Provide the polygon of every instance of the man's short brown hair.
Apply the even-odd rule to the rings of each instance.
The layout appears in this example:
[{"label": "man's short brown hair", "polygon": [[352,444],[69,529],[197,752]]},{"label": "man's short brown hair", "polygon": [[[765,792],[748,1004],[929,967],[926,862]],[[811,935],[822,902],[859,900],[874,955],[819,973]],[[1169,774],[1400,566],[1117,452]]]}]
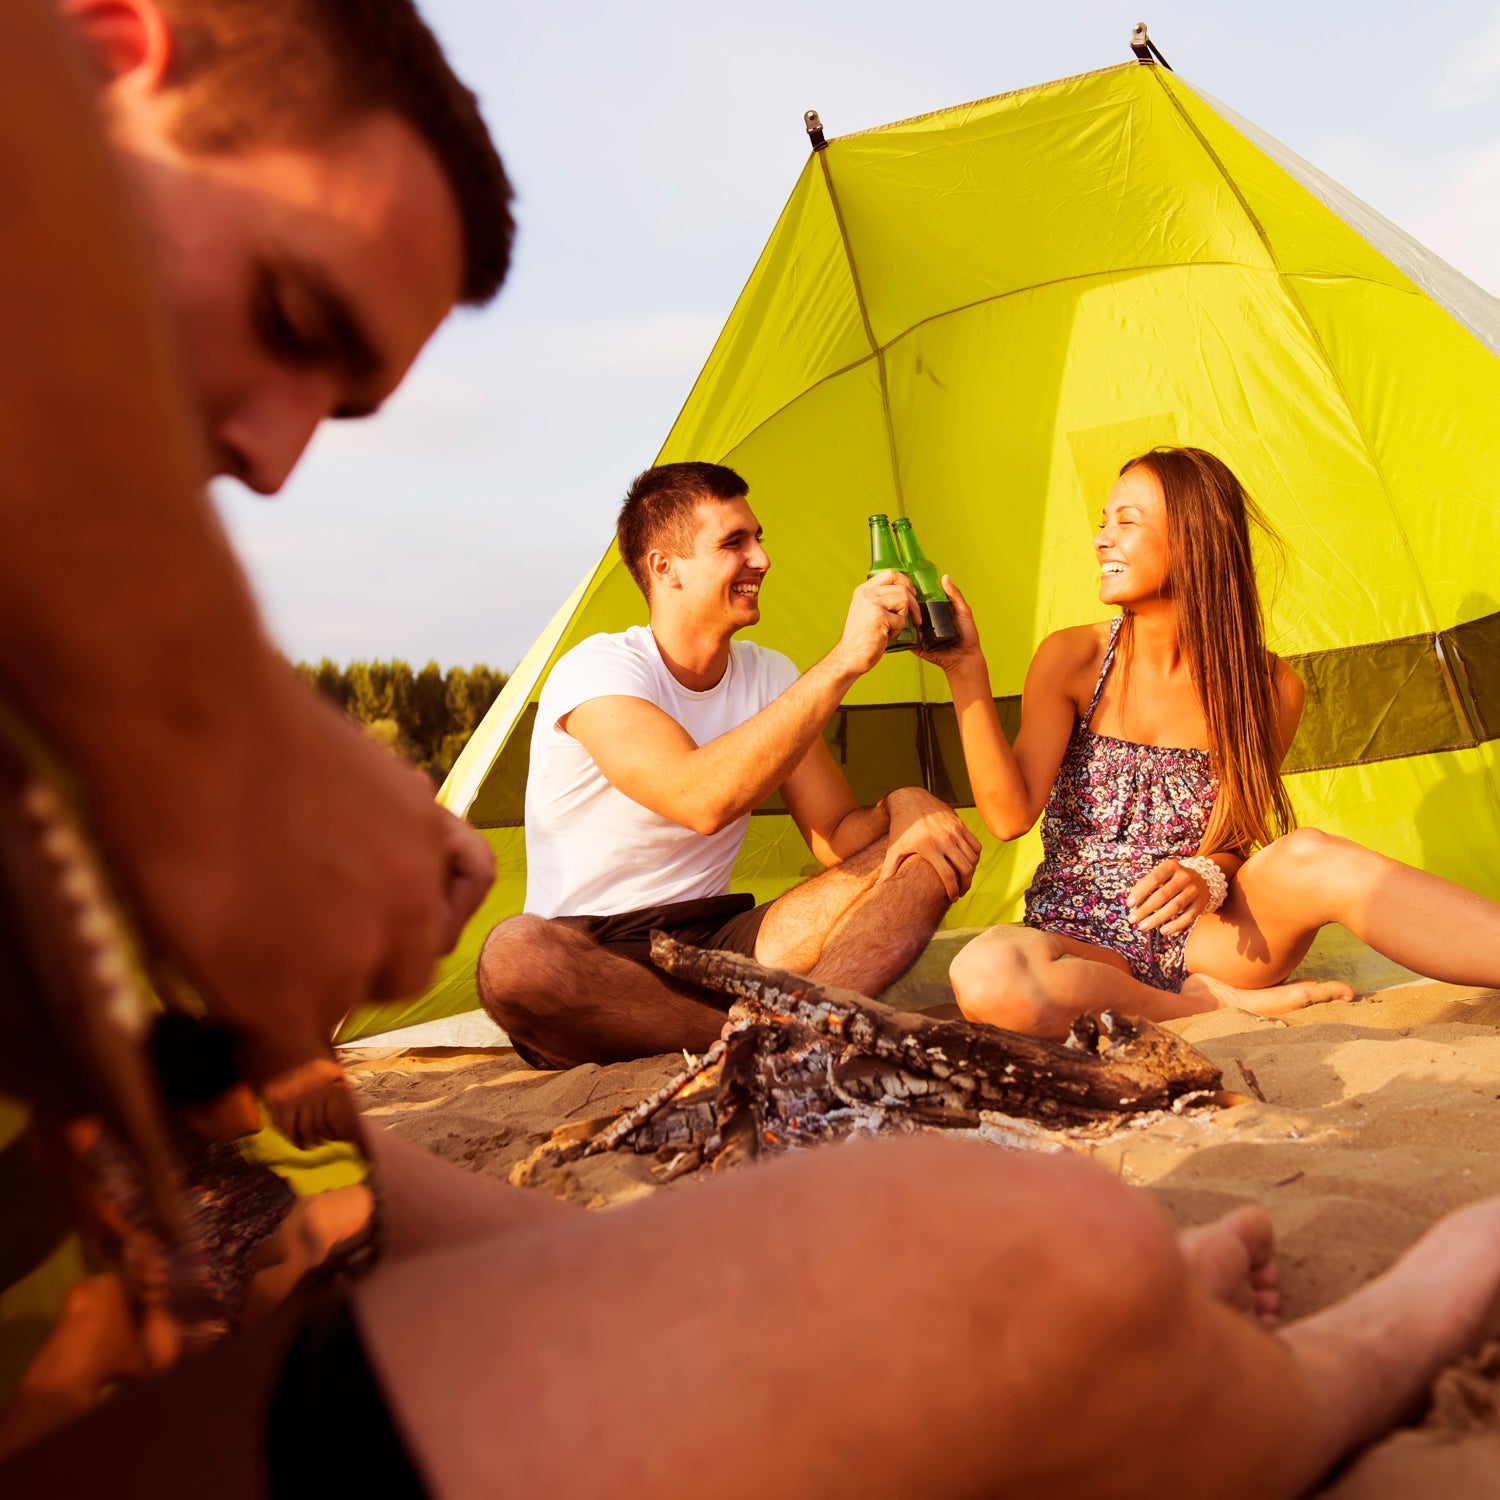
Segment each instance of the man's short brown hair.
[{"label": "man's short brown hair", "polygon": [[693,514],[703,500],[728,501],[746,496],[750,488],[741,476],[723,465],[701,462],[680,462],[654,467],[637,476],[630,486],[618,516],[616,532],[620,553],[635,582],[650,602],[650,579],[644,564],[648,552],[658,548],[677,556],[691,556],[695,534]]},{"label": "man's short brown hair", "polygon": [[387,109],[408,124],[432,151],[453,194],[462,228],[465,262],[460,302],[479,306],[495,296],[508,270],[514,226],[509,207],[513,192],[472,93],[454,76],[436,40],[409,0],[155,0],[173,36],[168,83],[182,93],[174,133],[184,148],[206,152],[225,151],[257,142],[309,144],[360,116]]}]

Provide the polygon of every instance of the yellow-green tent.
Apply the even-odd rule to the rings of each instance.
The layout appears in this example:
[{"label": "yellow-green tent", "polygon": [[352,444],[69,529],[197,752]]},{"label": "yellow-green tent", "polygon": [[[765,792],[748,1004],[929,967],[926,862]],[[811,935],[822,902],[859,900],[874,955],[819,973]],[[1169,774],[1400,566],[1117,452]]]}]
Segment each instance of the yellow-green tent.
[{"label": "yellow-green tent", "polygon": [[[1191,443],[1219,452],[1246,481],[1287,543],[1288,566],[1268,584],[1273,648],[1300,657],[1309,706],[1288,767],[1300,817],[1499,897],[1500,620],[1492,580],[1500,550],[1500,304],[1261,131],[1160,66],[1131,63],[833,140],[814,152],[658,459],[723,461],[745,474],[773,561],[756,638],[807,666],[835,641],[851,588],[867,567],[866,515],[875,510],[911,516],[929,554],[956,576],[977,608],[998,695],[1017,695],[1034,646],[1048,631],[1102,616],[1089,537],[1119,462],[1153,443]],[[642,621],[644,607],[612,547],[549,624],[460,758],[440,795],[493,842],[500,868],[494,892],[435,986],[420,1002],[356,1016],[350,1036],[472,1008],[472,967],[482,933],[524,901],[523,792],[535,699],[551,662],[583,637]],[[898,783],[924,783],[963,806],[969,795],[942,675],[907,657],[888,660],[855,687],[827,733],[857,792],[870,798]],[[954,926],[1013,919],[1038,854],[1034,836],[1006,848],[989,841],[974,890],[951,911]],[[811,860],[789,819],[770,806],[752,820],[738,881],[766,899],[811,871]]]}]

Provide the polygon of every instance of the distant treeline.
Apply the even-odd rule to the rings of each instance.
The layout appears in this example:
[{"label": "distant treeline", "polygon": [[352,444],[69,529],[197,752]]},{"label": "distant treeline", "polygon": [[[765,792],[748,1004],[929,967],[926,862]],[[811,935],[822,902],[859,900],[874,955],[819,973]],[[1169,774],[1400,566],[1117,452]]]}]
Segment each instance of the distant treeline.
[{"label": "distant treeline", "polygon": [[434,660],[415,672],[406,661],[353,661],[343,667],[326,657],[316,664],[298,663],[296,669],[305,680],[355,719],[375,738],[441,781],[506,681],[506,674],[484,664],[442,670]]}]

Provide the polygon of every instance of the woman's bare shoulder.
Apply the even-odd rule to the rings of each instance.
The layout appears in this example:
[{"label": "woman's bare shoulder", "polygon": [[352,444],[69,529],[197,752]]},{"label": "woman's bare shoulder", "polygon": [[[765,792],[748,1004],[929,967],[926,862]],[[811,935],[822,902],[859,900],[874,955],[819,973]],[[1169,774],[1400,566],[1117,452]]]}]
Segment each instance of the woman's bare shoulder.
[{"label": "woman's bare shoulder", "polygon": [[1070,699],[1080,701],[1088,696],[1097,677],[1108,642],[1111,624],[1107,621],[1060,629],[1044,638],[1035,652],[1028,681],[1040,687],[1051,684]]},{"label": "woman's bare shoulder", "polygon": [[1035,654],[1036,662],[1045,661],[1052,670],[1078,670],[1100,662],[1106,649],[1113,621],[1102,621],[1061,629],[1045,637],[1039,645]]}]

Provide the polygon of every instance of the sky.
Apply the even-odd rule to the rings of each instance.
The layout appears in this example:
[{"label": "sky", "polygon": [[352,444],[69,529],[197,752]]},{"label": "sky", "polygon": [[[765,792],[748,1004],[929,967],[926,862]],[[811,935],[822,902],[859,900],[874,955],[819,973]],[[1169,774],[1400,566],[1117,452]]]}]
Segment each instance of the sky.
[{"label": "sky", "polygon": [[1049,7],[965,0],[755,0],[593,0],[417,0],[457,71],[477,93],[517,190],[519,231],[513,273],[495,305],[451,317],[382,412],[369,421],[325,425],[282,494],[268,501],[225,481],[214,494],[282,649],[294,659],[399,658],[511,668],[606,545],[625,485],[655,457],[806,160],[803,110],[818,108],[829,137],[1129,59],[1130,26],[1142,17],[1173,69],[1304,156],[1493,294],[1500,293],[1500,0],[1430,0],[1425,4],[1200,0],[1133,5],[1057,0]]}]

